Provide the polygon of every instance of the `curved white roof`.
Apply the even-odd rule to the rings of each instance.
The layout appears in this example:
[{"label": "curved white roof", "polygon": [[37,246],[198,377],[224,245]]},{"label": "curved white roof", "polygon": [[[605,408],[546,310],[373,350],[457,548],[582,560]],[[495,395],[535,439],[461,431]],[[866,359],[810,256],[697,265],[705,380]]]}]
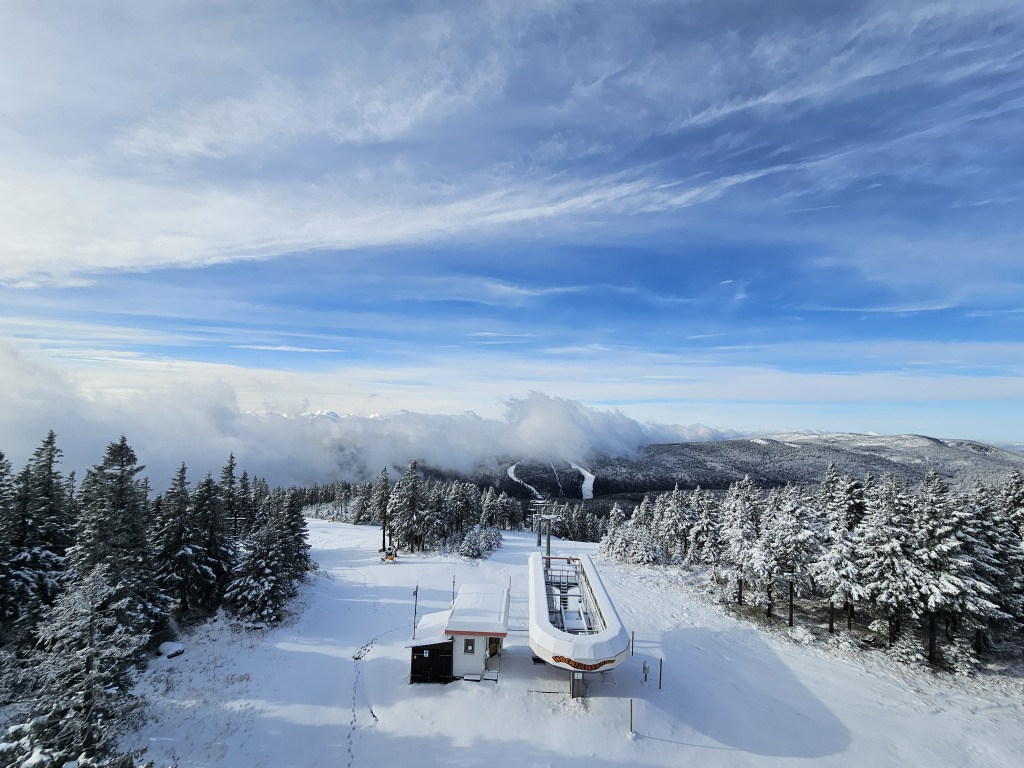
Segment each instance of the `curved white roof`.
[{"label": "curved white roof", "polygon": [[[572,633],[554,626],[550,620],[547,591],[544,572],[544,556],[534,552],[529,559],[529,642],[535,653],[550,664],[571,670],[594,671],[613,668],[626,659],[629,651],[629,637],[622,623],[590,557],[583,553],[569,559],[580,563],[582,571],[579,587],[581,592],[589,592],[591,611],[596,616],[591,616],[594,631],[586,633]],[[556,561],[567,558],[551,558]]]}]

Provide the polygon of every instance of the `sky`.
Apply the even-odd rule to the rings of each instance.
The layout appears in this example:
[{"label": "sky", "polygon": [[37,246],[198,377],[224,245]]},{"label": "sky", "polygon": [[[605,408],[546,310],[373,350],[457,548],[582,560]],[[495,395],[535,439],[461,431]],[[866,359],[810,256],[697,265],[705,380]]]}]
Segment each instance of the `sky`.
[{"label": "sky", "polygon": [[1024,441],[1024,143],[1024,6],[1018,1],[962,2],[562,2],[154,0],[144,3],[9,0],[0,7],[0,363],[0,448],[17,464],[54,428],[71,461],[90,463],[122,432],[163,472],[185,459],[215,470],[230,451],[283,478],[309,479],[433,448],[436,462],[489,446],[585,453],[661,439],[691,439],[788,430],[913,433],[994,441]]}]

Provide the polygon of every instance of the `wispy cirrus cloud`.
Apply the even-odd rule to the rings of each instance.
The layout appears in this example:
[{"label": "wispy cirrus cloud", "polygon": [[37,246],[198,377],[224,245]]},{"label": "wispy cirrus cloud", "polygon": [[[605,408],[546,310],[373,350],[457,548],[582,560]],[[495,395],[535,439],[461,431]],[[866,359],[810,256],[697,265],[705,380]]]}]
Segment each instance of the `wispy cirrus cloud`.
[{"label": "wispy cirrus cloud", "polygon": [[169,377],[211,404],[211,413],[302,413],[311,408],[365,414],[491,406],[533,389],[582,403],[625,404],[655,421],[747,423],[782,428],[822,427],[853,412],[853,402],[900,425],[899,409],[921,391],[941,421],[942,405],[964,414],[967,391],[992,435],[1006,428],[990,404],[1013,399],[1024,288],[1020,253],[1024,168],[1018,137],[1024,104],[1024,8],[1012,0],[971,3],[861,0],[849,3],[559,2],[292,3],[180,1],[5,6],[0,31],[0,335],[38,366],[43,391],[64,386],[153,406],[144,393]]}]

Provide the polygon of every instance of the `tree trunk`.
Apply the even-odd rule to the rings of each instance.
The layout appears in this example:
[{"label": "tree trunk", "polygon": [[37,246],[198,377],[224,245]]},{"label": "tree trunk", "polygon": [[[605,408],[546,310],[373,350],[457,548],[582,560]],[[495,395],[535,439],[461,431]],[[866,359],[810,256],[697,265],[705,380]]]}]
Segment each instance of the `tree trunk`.
[{"label": "tree trunk", "polygon": [[744,579],[740,578],[738,584],[738,604],[742,606],[743,604],[743,580]]},{"label": "tree trunk", "polygon": [[977,628],[975,635],[975,651],[980,656],[984,650],[985,644],[984,632],[981,628]]},{"label": "tree trunk", "polygon": [[847,625],[848,631],[852,631],[853,616],[854,610],[852,601],[847,600],[845,604],[846,611],[847,617]]},{"label": "tree trunk", "polygon": [[794,585],[793,581],[789,581],[789,607],[788,626],[792,627],[794,624]]},{"label": "tree trunk", "polygon": [[936,665],[936,636],[937,632],[935,612],[929,610],[928,615],[928,642],[929,646],[928,653],[928,660],[931,665]]},{"label": "tree trunk", "polygon": [[828,630],[830,634],[834,634],[834,621],[835,607],[834,602],[830,601],[829,604],[829,623]]},{"label": "tree trunk", "polygon": [[767,598],[766,613],[766,617],[771,618],[772,616],[773,603],[772,600],[773,584],[769,583],[766,588]]}]

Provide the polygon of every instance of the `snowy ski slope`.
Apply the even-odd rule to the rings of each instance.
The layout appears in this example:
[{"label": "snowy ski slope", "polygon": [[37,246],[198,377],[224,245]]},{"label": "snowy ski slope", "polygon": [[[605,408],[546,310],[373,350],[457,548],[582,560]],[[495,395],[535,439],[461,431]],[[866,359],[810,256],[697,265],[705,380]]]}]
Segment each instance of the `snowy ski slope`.
[{"label": "snowy ski slope", "polygon": [[[149,703],[147,722],[124,739],[124,747],[147,746],[158,767],[176,760],[184,768],[345,768],[349,766],[556,766],[563,768],[606,768],[625,765],[709,768],[745,766],[977,766],[1017,766],[1024,751],[1024,687],[1017,678],[956,679],[898,667],[879,654],[800,645],[804,632],[775,636],[752,629],[698,598],[687,583],[667,571],[599,564],[603,581],[628,631],[635,632],[635,654],[607,676],[596,675],[585,701],[567,697],[567,671],[533,663],[527,639],[527,557],[536,550],[534,534],[510,534],[488,562],[404,554],[396,566],[379,563],[380,529],[310,521],[312,552],[322,570],[303,588],[297,615],[285,625],[266,632],[233,631],[223,619],[182,638],[184,655],[154,661],[137,686]],[[413,618],[413,589],[419,584],[419,613],[443,610],[452,598],[453,575],[457,584],[476,581],[512,586],[511,623],[497,682],[409,685],[409,639]],[[592,545],[553,541],[552,555],[594,551]],[[658,688],[658,665],[664,659],[663,688]],[[628,736],[631,699],[635,734]]]}]

